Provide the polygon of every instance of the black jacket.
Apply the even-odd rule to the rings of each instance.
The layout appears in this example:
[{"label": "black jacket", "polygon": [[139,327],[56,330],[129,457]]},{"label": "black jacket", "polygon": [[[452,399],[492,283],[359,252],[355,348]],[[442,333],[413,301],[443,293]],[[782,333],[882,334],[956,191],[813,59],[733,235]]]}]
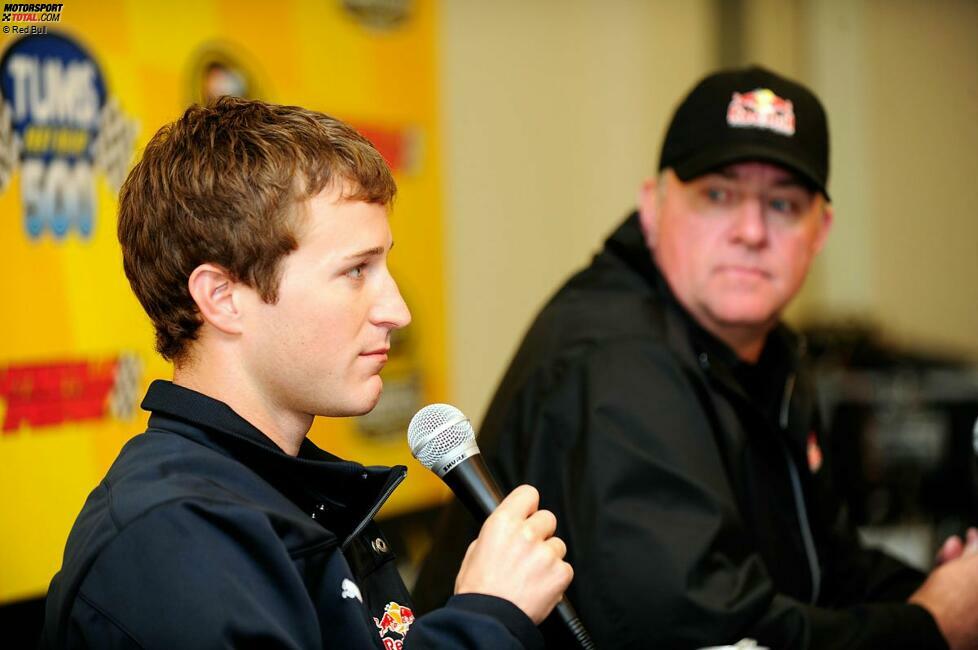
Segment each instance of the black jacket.
[{"label": "black jacket", "polygon": [[[487,412],[478,443],[504,488],[527,482],[541,489],[542,506],[555,512],[576,576],[567,594],[599,648],[691,648],[736,642],[748,636],[771,648],[913,648],[946,647],[933,619],[923,608],[902,603],[924,576],[880,553],[860,548],[847,524],[831,482],[832,462],[818,425],[813,386],[803,370],[801,345],[786,327],[771,332],[757,368],[738,362],[731,350],[699,328],[669,293],[644,242],[635,214],[613,234],[591,265],[571,279],[546,306],[529,331]],[[451,593],[447,577],[457,565],[468,538],[438,537],[419,580],[417,604],[423,611]],[[453,505],[445,529],[456,531],[466,526],[466,514]]]},{"label": "black jacket", "polygon": [[338,459],[304,440],[298,457],[290,457],[225,404],[162,380],[152,384],[142,406],[152,412],[147,431],[128,442],[100,485],[90,495],[69,536],[61,571],[53,578],[47,600],[43,647],[219,648],[224,647],[297,648],[524,648],[543,642],[529,618],[508,601],[483,595],[455,596],[445,608],[417,620],[384,537],[371,519],[406,474],[405,467],[368,467]]}]

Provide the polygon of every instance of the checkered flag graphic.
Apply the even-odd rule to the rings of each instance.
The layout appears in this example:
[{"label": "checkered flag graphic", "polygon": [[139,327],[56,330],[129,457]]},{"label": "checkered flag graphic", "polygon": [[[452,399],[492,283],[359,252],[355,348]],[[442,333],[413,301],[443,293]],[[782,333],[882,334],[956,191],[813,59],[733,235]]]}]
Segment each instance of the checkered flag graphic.
[{"label": "checkered flag graphic", "polygon": [[139,128],[137,122],[124,116],[115,98],[110,98],[101,111],[99,132],[93,143],[94,166],[104,173],[109,184],[113,191],[118,191],[125,179],[133,156],[135,140]]},{"label": "checkered flag graphic", "polygon": [[0,193],[4,192],[8,186],[20,157],[20,141],[12,126],[12,111],[9,104],[5,102],[0,102]]},{"label": "checkered flag graphic", "polygon": [[142,362],[136,354],[127,353],[120,355],[117,362],[114,383],[109,399],[109,408],[113,417],[123,420],[131,419],[136,411],[142,376]]}]

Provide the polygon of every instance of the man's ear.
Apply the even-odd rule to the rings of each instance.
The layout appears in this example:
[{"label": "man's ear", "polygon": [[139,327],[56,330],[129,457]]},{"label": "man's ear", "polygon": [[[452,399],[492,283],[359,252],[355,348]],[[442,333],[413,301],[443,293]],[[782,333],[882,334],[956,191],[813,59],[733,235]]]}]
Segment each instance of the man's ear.
[{"label": "man's ear", "polygon": [[241,330],[241,313],[235,297],[234,289],[237,283],[226,269],[210,263],[204,263],[195,268],[188,280],[188,289],[197,306],[203,320],[220,331],[229,334],[239,334]]},{"label": "man's ear", "polygon": [[639,194],[639,218],[641,227],[644,234],[646,243],[650,250],[654,249],[658,231],[658,213],[659,203],[657,194],[659,190],[657,178],[649,177],[642,183]]}]

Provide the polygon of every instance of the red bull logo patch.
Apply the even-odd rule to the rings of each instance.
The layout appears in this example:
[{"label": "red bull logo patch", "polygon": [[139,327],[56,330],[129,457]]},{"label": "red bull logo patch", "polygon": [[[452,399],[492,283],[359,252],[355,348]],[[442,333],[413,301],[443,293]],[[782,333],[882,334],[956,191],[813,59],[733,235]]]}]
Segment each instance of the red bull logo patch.
[{"label": "red bull logo patch", "polygon": [[730,126],[739,127],[768,129],[791,137],[795,132],[795,118],[792,101],[781,98],[770,89],[760,88],[750,92],[742,93],[734,92],[727,113],[727,122]]},{"label": "red bull logo patch", "polygon": [[809,466],[812,473],[818,472],[822,465],[823,461],[822,451],[819,445],[817,437],[814,431],[812,431],[808,434],[807,443],[807,457]]},{"label": "red bull logo patch", "polygon": [[[386,650],[401,650],[402,640],[415,620],[415,616],[410,608],[402,606],[395,602],[389,602],[385,607],[383,616],[379,619],[372,617],[379,630],[379,634],[382,638]],[[401,635],[402,639],[396,639],[384,638],[391,632]]]}]

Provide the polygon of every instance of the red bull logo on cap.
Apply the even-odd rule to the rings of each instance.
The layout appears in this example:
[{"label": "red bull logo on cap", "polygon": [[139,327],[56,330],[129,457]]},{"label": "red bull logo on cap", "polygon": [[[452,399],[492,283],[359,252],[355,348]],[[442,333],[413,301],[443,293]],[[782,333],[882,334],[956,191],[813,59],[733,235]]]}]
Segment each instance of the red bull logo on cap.
[{"label": "red bull logo on cap", "polygon": [[[389,602],[385,607],[383,616],[379,619],[375,617],[373,619],[376,625],[379,629],[379,635],[384,638],[388,633],[393,632],[398,634],[402,637],[406,635],[415,618],[411,609],[405,606],[402,606],[395,602]],[[384,639],[385,647],[396,648],[400,648],[400,640],[396,646],[388,643],[389,639]]]},{"label": "red bull logo on cap", "polygon": [[792,101],[781,98],[768,88],[758,88],[753,91],[742,93],[734,92],[727,113],[727,122],[730,126],[767,129],[786,135],[791,136],[795,134],[795,118]]}]

